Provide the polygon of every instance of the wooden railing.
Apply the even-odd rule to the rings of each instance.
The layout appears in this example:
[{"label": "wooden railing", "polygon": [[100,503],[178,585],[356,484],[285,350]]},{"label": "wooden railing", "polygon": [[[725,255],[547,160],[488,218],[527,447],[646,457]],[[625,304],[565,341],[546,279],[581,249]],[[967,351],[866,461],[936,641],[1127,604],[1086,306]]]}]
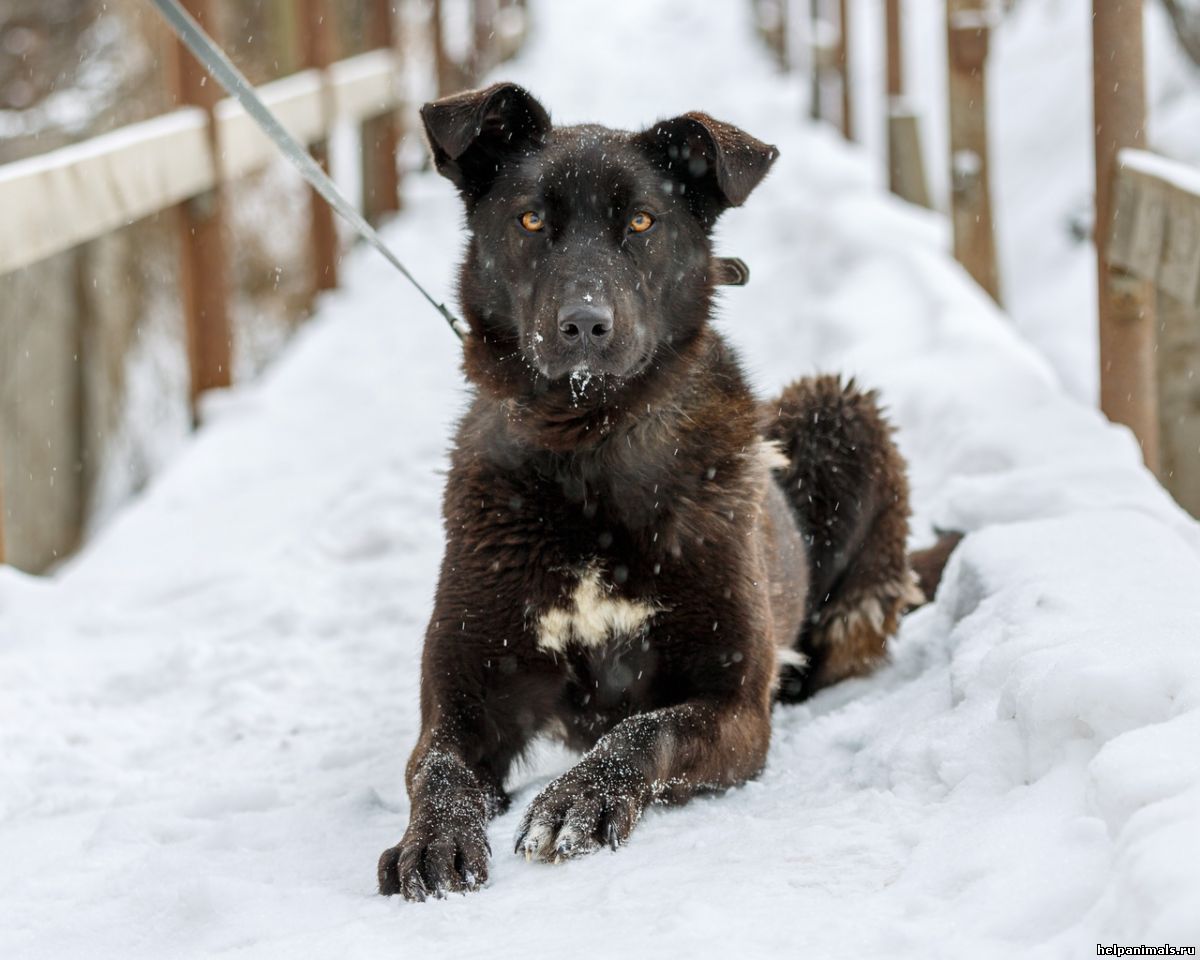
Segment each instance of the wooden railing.
[{"label": "wooden railing", "polygon": [[1144,151],[1126,150],[1118,154],[1107,258],[1112,267],[1134,284],[1152,288],[1152,307],[1158,323],[1151,356],[1152,413],[1156,416],[1158,475],[1178,502],[1196,516],[1200,516],[1200,170]]},{"label": "wooden railing", "polygon": [[[215,158],[205,109],[192,106],[76,144],[0,167],[0,263],[0,273],[16,270],[109,232],[258,169],[276,156],[275,148],[235,101],[219,100],[214,109],[220,156]],[[292,134],[307,144],[325,136],[336,121],[362,122],[398,109],[401,101],[395,82],[394,54],[380,50],[333,63],[327,71],[307,70],[259,87],[259,93]],[[332,110],[324,111],[327,96]]]},{"label": "wooden railing", "polygon": [[[0,168],[0,275],[15,271],[162,211],[177,208],[181,244],[180,299],[185,317],[192,406],[204,390],[229,384],[232,347],[227,225],[222,207],[222,186],[263,167],[276,157],[276,150],[236,102],[219,97],[217,87],[183,48],[177,45],[173,92],[185,105],[167,114]],[[371,50],[345,59],[333,60],[332,0],[300,0],[298,10],[299,46],[306,69],[258,87],[260,95],[291,133],[326,164],[326,142],[335,124],[358,124],[362,132],[364,212],[376,219],[400,208],[398,152],[402,101],[395,23],[397,0],[367,0],[365,32]],[[516,0],[473,0],[473,37],[466,63],[455,63],[444,49],[441,0],[430,0],[432,61],[437,72],[435,88],[442,94],[469,84],[485,70],[516,53],[524,34],[525,6]],[[314,193],[310,210],[313,292],[336,286],[339,251],[331,211]],[[216,0],[185,0],[185,6],[212,33]],[[4,562],[4,499],[0,488],[0,562]]]},{"label": "wooden railing", "polygon": [[[1200,171],[1141,151],[1146,125],[1141,0],[1093,0],[1093,96],[1096,137],[1096,249],[1098,268],[1101,409],[1111,420],[1127,425],[1137,438],[1145,461],[1182,505],[1200,517]],[[999,302],[1000,288],[989,179],[987,79],[990,37],[999,17],[993,0],[945,0],[948,80],[949,192],[954,255],[980,286]],[[810,72],[812,117],[829,118],[827,88],[835,82],[841,92],[840,128],[850,138],[853,72],[847,58],[849,24],[847,0],[754,0],[752,7],[764,41],[784,70],[802,60]],[[889,181],[892,191],[914,203],[929,206],[917,119],[905,103],[903,57],[904,0],[884,0]],[[807,41],[807,55],[794,55],[795,35]]]}]

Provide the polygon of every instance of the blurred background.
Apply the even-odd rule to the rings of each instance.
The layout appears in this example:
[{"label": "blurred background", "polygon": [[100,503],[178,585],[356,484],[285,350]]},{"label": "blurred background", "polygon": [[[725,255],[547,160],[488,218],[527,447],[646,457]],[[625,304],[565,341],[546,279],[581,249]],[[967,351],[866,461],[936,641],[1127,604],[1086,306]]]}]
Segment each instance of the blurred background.
[{"label": "blurred background", "polygon": [[[0,449],[7,561],[29,571],[42,571],[69,553],[168,460],[191,429],[187,335],[180,285],[180,210],[170,207],[18,269],[0,273]],[[145,0],[5,0],[0,5],[0,165],[36,157],[169,112],[186,101],[180,52],[157,11]],[[377,3],[366,0],[321,4],[282,0],[222,0],[191,6],[252,82],[260,85],[315,65],[315,57],[341,61],[385,44],[395,49],[397,105],[404,119],[393,161],[400,171],[424,164],[424,145],[413,129],[414,106],[443,89],[463,88],[481,68],[516,51],[524,21],[519,4],[494,4],[485,11],[487,35],[476,38],[472,3]],[[309,312],[315,292],[308,189],[286,161],[273,159],[222,184],[231,379],[253,378],[280,350]],[[380,130],[342,119],[332,124],[329,147],[339,184],[361,202],[363,135],[376,145]],[[350,237],[338,234],[339,254]]]},{"label": "blurred background", "polygon": [[[147,0],[4,0],[0,5],[0,236],[7,230],[8,259],[0,252],[0,555],[25,571],[45,571],[68,555],[167,463],[203,413],[202,392],[257,376],[309,313],[320,290],[336,284],[336,263],[351,241],[287,164],[262,149],[192,195],[176,199],[168,189],[149,213],[95,173],[78,197],[112,196],[91,230],[65,225],[25,184],[53,182],[37,163],[61,172],[80,162],[67,148],[118,153],[121,133],[190,105],[220,113],[217,94],[177,45]],[[807,116],[857,141],[876,158],[880,178],[904,199],[950,215],[955,253],[1079,399],[1104,403],[1097,316],[1103,305],[1094,249],[1093,3],[1082,0],[719,0],[742,5],[759,27],[764,55],[808,93]],[[294,78],[271,103],[335,105],[304,138],[375,221],[401,213],[405,175],[427,163],[414,112],[425,99],[463,87],[516,53],[536,23],[516,0],[345,0],[189,0],[188,4],[256,85]],[[1145,104],[1136,144],[1191,166],[1200,165],[1200,0],[1145,0],[1143,19]],[[1150,417],[1165,440],[1146,455],[1182,503],[1197,510],[1200,480],[1191,445],[1200,448],[1195,326],[1188,320],[1176,329],[1175,374],[1155,362],[1154,380],[1174,377],[1132,412],[1103,407],[1144,439]],[[1184,231],[1160,210],[1159,248],[1137,278],[1151,283]],[[36,224],[47,254],[29,254],[29,222]],[[230,150],[250,135],[230,129]],[[152,127],[144,143],[164,140]]]}]

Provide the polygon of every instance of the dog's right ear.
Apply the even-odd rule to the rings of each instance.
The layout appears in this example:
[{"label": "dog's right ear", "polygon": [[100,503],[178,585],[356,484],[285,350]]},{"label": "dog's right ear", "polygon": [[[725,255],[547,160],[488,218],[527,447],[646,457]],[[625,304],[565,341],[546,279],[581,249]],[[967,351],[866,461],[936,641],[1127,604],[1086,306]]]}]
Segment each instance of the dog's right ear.
[{"label": "dog's right ear", "polygon": [[437,171],[456,185],[468,201],[478,200],[490,189],[500,165],[514,156],[528,153],[540,147],[551,127],[550,115],[535,98],[520,86],[510,83],[498,83],[484,89],[464,92],[425,104],[420,111]]},{"label": "dog's right ear", "polygon": [[767,173],[779,154],[778,149],[757,139],[735,126],[718,121],[703,113],[692,112],[667,120],[663,120],[633,137],[633,142],[643,150],[653,163],[667,173],[676,190],[686,198],[694,212],[709,229],[723,210],[742,204]]}]

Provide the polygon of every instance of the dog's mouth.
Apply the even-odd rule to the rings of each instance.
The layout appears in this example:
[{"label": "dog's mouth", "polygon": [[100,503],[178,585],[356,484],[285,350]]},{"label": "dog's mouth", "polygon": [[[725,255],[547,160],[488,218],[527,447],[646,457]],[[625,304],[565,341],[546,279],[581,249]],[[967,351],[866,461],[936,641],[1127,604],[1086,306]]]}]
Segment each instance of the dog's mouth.
[{"label": "dog's mouth", "polygon": [[634,354],[631,362],[603,356],[592,356],[563,360],[556,360],[542,356],[533,344],[527,354],[527,363],[543,389],[561,388],[569,392],[572,399],[578,402],[594,399],[607,399],[624,386],[644,373],[651,363],[653,351],[646,348]]}]

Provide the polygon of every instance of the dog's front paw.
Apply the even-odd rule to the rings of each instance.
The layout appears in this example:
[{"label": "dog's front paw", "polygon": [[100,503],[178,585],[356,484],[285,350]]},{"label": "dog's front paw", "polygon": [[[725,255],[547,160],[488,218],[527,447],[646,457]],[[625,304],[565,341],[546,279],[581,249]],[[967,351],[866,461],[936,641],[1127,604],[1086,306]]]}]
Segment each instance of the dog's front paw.
[{"label": "dog's front paw", "polygon": [[486,882],[490,850],[483,817],[452,817],[441,820],[430,818],[414,818],[400,843],[382,853],[378,866],[379,892],[384,895],[400,894],[408,901],[423,901],[429,896],[443,897],[448,891],[465,892],[476,890]]},{"label": "dog's front paw", "polygon": [[606,844],[613,850],[626,841],[640,817],[644,804],[635,791],[602,787],[569,774],[551,783],[532,801],[525,814],[516,839],[515,852],[530,860],[537,859],[555,863],[591,852]]}]

